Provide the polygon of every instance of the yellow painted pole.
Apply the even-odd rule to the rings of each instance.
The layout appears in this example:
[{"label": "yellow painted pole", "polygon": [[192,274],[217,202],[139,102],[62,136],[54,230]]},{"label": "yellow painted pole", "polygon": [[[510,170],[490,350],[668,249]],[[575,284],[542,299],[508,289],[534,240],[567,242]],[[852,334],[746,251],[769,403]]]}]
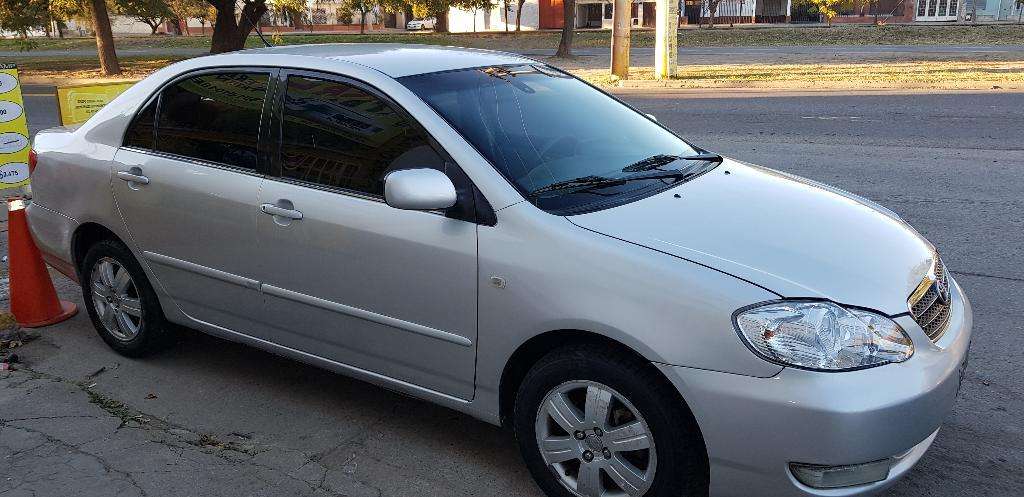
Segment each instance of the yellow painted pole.
[{"label": "yellow painted pole", "polygon": [[674,0],[657,0],[656,7],[656,35],[655,58],[655,79],[667,79],[675,76],[677,72],[678,43],[677,39],[678,17],[678,2]]}]

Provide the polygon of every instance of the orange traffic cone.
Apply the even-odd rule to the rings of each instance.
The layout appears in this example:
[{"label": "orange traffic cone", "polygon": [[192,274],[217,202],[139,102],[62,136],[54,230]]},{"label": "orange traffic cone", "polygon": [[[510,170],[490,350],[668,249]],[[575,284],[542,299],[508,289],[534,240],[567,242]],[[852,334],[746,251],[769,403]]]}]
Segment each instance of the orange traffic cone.
[{"label": "orange traffic cone", "polygon": [[25,201],[20,198],[8,199],[8,225],[9,275],[11,310],[19,326],[29,328],[46,326],[63,321],[73,316],[77,311],[77,306],[70,302],[58,300],[52,281],[38,249],[29,233],[25,212]]}]

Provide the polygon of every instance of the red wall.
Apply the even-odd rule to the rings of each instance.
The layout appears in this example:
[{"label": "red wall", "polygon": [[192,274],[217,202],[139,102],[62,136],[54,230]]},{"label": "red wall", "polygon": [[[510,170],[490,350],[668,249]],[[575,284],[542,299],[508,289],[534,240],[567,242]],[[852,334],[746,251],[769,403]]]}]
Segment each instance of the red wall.
[{"label": "red wall", "polygon": [[539,0],[539,21],[541,29],[560,29],[564,26],[563,0]]}]

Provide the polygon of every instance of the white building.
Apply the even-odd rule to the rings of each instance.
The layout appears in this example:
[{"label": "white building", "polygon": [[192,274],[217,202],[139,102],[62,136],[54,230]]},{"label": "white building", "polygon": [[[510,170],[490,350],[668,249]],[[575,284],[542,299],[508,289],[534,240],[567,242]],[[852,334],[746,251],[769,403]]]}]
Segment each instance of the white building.
[{"label": "white building", "polygon": [[[518,5],[516,0],[511,0],[508,5],[507,20],[506,24],[505,3],[499,3],[490,9],[481,9],[474,11],[469,11],[452,8],[449,12],[449,32],[507,31],[516,31],[516,10]],[[520,22],[521,30],[537,30],[540,25],[540,11],[539,0],[528,0],[523,4]]]}]

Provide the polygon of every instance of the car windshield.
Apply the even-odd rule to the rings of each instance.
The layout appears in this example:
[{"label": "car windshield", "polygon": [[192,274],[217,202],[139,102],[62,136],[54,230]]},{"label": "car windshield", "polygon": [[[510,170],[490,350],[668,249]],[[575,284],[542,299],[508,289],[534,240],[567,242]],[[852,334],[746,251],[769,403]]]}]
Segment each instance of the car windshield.
[{"label": "car windshield", "polygon": [[[541,64],[476,68],[403,77],[400,81],[427,102],[484,156],[526,197],[545,210],[566,212],[603,208],[635,199],[640,193],[651,194],[660,187],[669,187],[692,176],[648,174],[652,171],[711,168],[714,161],[677,160],[700,156],[700,152],[674,134],[633,109],[571,76]],[[637,175],[640,170],[652,177],[644,181],[610,181]]]}]

